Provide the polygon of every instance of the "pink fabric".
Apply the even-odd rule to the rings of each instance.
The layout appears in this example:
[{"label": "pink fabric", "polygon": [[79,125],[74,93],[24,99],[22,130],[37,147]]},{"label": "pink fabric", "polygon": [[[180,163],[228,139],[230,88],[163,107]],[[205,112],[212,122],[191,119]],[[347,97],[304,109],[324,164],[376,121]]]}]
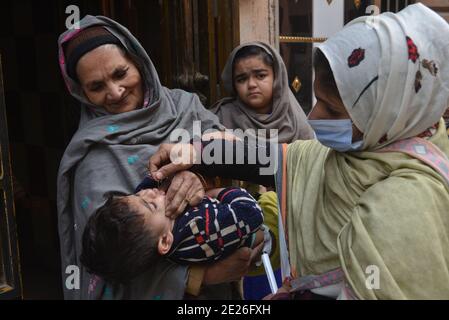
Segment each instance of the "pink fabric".
[{"label": "pink fabric", "polygon": [[400,152],[405,153],[415,158],[420,160],[425,163],[431,167],[441,175],[449,186],[449,161],[444,153],[435,145],[429,141],[423,139],[421,138],[415,137],[398,141],[379,150],[379,152]]},{"label": "pink fabric", "polygon": [[293,291],[301,291],[314,289],[336,284],[340,282],[344,281],[345,277],[343,270],[340,268],[333,270],[318,276],[309,276],[301,277],[297,279],[293,279],[290,283],[292,287]]},{"label": "pink fabric", "polygon": [[92,294],[95,290],[97,285],[100,281],[101,279],[97,276],[95,275],[90,278],[90,280],[88,290],[88,294],[90,298]]},{"label": "pink fabric", "polygon": [[67,77],[65,65],[65,58],[63,48],[63,44],[65,43],[74,37],[84,29],[78,28],[80,29],[76,29],[72,32],[65,35],[63,39],[59,45],[59,64],[61,71],[62,72],[64,81],[70,93],[72,91],[68,80]]}]

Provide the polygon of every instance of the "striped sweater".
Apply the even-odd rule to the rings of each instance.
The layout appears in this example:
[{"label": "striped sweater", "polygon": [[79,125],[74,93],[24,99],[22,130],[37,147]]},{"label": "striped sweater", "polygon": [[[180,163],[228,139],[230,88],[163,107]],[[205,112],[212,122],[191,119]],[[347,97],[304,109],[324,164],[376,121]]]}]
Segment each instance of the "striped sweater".
[{"label": "striped sweater", "polygon": [[212,262],[230,255],[241,247],[252,247],[256,232],[261,226],[263,222],[263,216],[262,211],[257,202],[246,190],[238,188],[226,188],[219,193],[217,200],[206,196],[197,207],[189,207],[184,214],[177,218],[173,228],[174,242],[167,257],[174,262],[184,264]]}]

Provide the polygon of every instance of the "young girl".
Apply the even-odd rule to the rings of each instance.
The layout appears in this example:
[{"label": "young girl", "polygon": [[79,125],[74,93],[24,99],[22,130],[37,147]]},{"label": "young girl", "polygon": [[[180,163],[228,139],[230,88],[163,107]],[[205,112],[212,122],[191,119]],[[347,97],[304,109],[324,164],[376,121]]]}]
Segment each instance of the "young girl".
[{"label": "young girl", "polygon": [[280,55],[269,45],[259,42],[252,42],[240,46],[234,49],[229,58],[222,74],[222,81],[226,91],[232,95],[219,101],[212,107],[212,111],[217,115],[224,126],[229,129],[277,129],[279,142],[288,143],[299,139],[304,140],[312,139],[314,135],[312,129],[307,123],[305,114],[289,88],[287,70]]},{"label": "young girl", "polygon": [[[289,88],[287,70],[281,57],[274,49],[265,43],[257,42],[251,42],[240,46],[234,49],[229,58],[222,74],[223,86],[232,96],[218,101],[213,107],[212,111],[219,117],[221,123],[228,129],[240,129],[244,131],[248,129],[266,129],[269,135],[269,129],[278,129],[278,143],[288,143],[298,140],[308,140],[314,137],[313,131],[307,122],[304,112]],[[263,266],[258,268],[244,278],[243,291],[245,299],[260,299],[269,294],[270,290]],[[277,243],[277,204],[275,192],[266,192],[260,196],[259,203],[264,213],[266,224],[272,232],[273,243]],[[279,266],[279,250],[273,249],[271,257],[272,264],[275,271]],[[260,191],[258,185],[242,184],[243,187],[254,194]],[[280,270],[276,270],[276,276],[280,285]]]}]

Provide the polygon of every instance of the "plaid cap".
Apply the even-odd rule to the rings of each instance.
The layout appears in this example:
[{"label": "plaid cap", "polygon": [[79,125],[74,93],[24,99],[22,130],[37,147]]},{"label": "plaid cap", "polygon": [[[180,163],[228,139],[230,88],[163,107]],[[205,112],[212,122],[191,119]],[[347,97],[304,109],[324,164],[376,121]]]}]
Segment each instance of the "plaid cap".
[{"label": "plaid cap", "polygon": [[86,29],[82,31],[72,39],[65,45],[65,54],[67,62],[67,74],[74,80],[79,81],[76,72],[76,67],[79,60],[83,55],[92,50],[102,45],[107,44],[115,44],[122,47],[121,43],[117,37],[116,37],[103,27],[99,26],[95,26]]}]

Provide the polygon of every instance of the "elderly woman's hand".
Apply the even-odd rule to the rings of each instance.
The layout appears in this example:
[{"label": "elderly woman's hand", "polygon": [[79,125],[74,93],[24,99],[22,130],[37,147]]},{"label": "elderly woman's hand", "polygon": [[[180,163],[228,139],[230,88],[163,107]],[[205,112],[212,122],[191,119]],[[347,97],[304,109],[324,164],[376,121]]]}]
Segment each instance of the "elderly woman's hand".
[{"label": "elderly woman's hand", "polygon": [[174,176],[168,189],[166,195],[166,216],[174,219],[175,218],[184,211],[187,205],[194,206],[198,205],[202,200],[205,194],[205,191],[200,179],[193,173],[189,171],[181,171]]},{"label": "elderly woman's hand", "polygon": [[157,180],[162,180],[180,171],[190,169],[196,161],[196,152],[192,144],[161,144],[156,153],[150,158],[148,166],[149,167],[149,171],[152,177]]}]

